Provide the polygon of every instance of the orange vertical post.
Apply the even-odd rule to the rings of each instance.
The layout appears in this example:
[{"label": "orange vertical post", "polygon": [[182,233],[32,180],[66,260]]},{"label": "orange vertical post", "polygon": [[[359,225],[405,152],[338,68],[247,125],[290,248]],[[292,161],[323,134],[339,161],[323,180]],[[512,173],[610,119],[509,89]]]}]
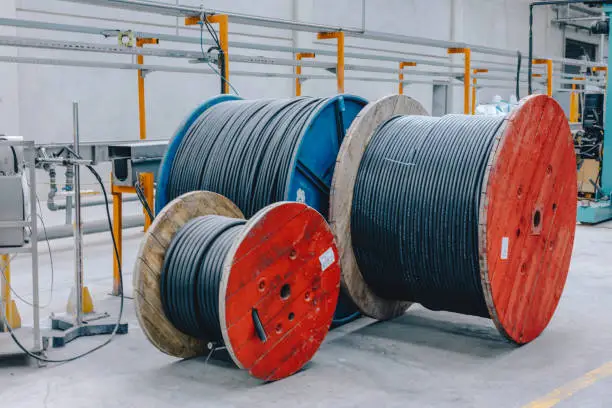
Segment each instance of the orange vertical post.
[{"label": "orange vertical post", "polygon": [[[147,203],[152,210],[154,207],[154,175],[151,173],[139,173],[139,182],[143,189],[143,192]],[[143,208],[144,216],[145,216],[144,231],[146,232],[150,226],[153,220],[149,216],[147,212]]]},{"label": "orange vertical post", "polygon": [[0,333],[4,327],[4,319],[6,320],[12,329],[21,328],[21,318],[15,302],[11,296],[11,289],[10,284],[11,280],[10,261],[9,255],[3,254],[0,257],[0,272],[3,276],[0,279],[0,316],[2,319],[0,319]]},{"label": "orange vertical post", "polygon": [[[477,98],[477,79],[474,75],[472,85],[471,106],[471,115],[475,115],[476,110]],[[489,72],[488,69],[474,69],[472,74],[485,73]]]},{"label": "orange vertical post", "polygon": [[[570,95],[570,108],[569,121],[573,123],[578,122],[580,118],[578,92],[571,92]],[[577,81],[581,80],[586,80],[586,77],[575,77],[572,79]],[[574,83],[572,83],[572,90],[574,91],[577,89],[577,85]]]},{"label": "orange vertical post", "polygon": [[[223,81],[223,94],[230,94],[229,78],[230,74],[229,67],[229,20],[227,15],[223,14],[213,14],[205,17],[207,22],[213,24],[215,23],[219,25],[219,41],[224,57],[223,71],[222,74],[224,78]],[[202,17],[200,16],[185,17],[185,25],[191,25],[202,24]]]},{"label": "orange vertical post", "polygon": [[404,91],[404,82],[403,84],[404,78],[404,74],[403,69],[406,67],[410,66],[414,66],[418,65],[414,62],[401,61],[399,63],[398,82],[399,80],[398,90],[398,94],[402,95]]},{"label": "orange vertical post", "polygon": [[[296,74],[295,83],[295,96],[301,96],[302,91],[301,86],[301,80],[298,76],[302,74],[302,69],[301,65],[296,65],[295,68],[295,76]],[[315,58],[315,54],[313,53],[296,53],[295,56],[296,61],[300,61],[304,58]]]},{"label": "orange vertical post", "polygon": [[112,231],[117,247],[117,255],[113,250],[113,284],[112,295],[118,296],[121,295],[120,286],[119,263],[122,259],[122,192],[113,184],[111,184],[111,189],[113,200],[113,231]]},{"label": "orange vertical post", "polygon": [[533,62],[534,65],[541,64],[545,64],[547,69],[547,95],[552,97],[553,91],[553,64],[552,60],[548,59],[534,59]]},{"label": "orange vertical post", "polygon": [[345,65],[344,46],[344,33],[340,31],[334,32],[322,32],[317,34],[317,39],[337,39],[337,64],[336,68],[337,86],[337,93],[344,93],[345,89],[344,78]]},{"label": "orange vertical post", "polygon": [[471,82],[471,48],[449,48],[448,51],[449,54],[464,54],[464,114],[470,114],[470,93],[472,85]]},{"label": "orange vertical post", "polygon": [[[575,92],[571,92],[570,97],[570,109],[569,120],[571,123],[575,123],[579,121],[578,108],[577,93]],[[572,84],[572,90],[575,91],[576,89],[576,84]]]},{"label": "orange vertical post", "polygon": [[[145,72],[140,69],[137,71],[138,79],[138,92],[139,114],[139,123],[140,139],[142,140],[146,139],[146,114],[145,91]],[[160,40],[153,38],[136,38],[136,46],[141,48],[146,44],[158,44]],[[137,62],[140,66],[144,64],[144,57],[141,55],[137,55]]]}]

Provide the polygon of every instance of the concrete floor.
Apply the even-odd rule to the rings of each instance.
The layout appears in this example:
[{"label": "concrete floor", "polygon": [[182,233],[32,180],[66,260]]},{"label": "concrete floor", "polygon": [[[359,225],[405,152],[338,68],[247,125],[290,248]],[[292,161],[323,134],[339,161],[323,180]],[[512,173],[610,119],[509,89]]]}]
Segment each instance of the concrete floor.
[{"label": "concrete floor", "polygon": [[[408,407],[521,407],[572,381],[585,388],[571,395],[573,388],[558,391],[564,396],[558,407],[612,407],[612,375],[596,380],[584,374],[612,360],[612,223],[593,227],[579,226],[568,282],[558,310],[548,329],[531,344],[517,348],[502,340],[489,320],[431,311],[415,306],[404,316],[388,322],[377,323],[369,319],[362,319],[332,332],[312,362],[302,372],[279,382],[263,384],[241,371],[226,364],[199,359],[180,361],[162,354],[147,341],[137,324],[131,299],[126,301],[126,315],[129,325],[129,335],[119,336],[107,347],[86,358],[70,363],[45,367],[10,365],[0,367],[0,406],[5,407],[197,407],[258,406]],[[111,285],[111,250],[107,233],[86,237],[85,257],[86,281],[100,310],[115,311],[119,301],[106,295]],[[70,239],[52,242],[55,267],[55,288],[51,305],[42,312],[42,317],[64,308],[72,277],[72,247]],[[127,230],[124,245],[126,292],[131,293],[131,269],[142,232]],[[28,259],[23,255],[13,262],[14,288],[27,299],[31,292]],[[49,357],[59,357],[80,353],[104,340],[99,337],[79,339],[61,351],[51,350]],[[50,292],[48,255],[41,249],[41,302],[46,303]],[[25,324],[32,324],[31,313],[25,304],[18,302]]]}]

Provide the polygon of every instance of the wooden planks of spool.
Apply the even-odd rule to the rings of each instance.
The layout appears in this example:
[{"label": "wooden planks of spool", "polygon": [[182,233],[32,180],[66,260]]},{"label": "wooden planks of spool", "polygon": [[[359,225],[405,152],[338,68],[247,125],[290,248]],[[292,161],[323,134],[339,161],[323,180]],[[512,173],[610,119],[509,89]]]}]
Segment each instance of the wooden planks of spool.
[{"label": "wooden planks of spool", "polygon": [[[549,323],[559,302],[568,273],[576,225],[576,180],[575,155],[569,126],[561,106],[553,99],[544,95],[534,95],[523,99],[518,106],[504,121],[491,152],[481,191],[479,214],[479,254],[481,283],[490,317],[501,334],[514,343],[523,344],[535,339]],[[427,115],[426,110],[415,100],[403,95],[392,95],[367,105],[352,123],[340,149],[333,178],[330,206],[330,222],[338,244],[342,268],[341,283],[360,310],[366,315],[381,320],[393,318],[403,314],[410,305],[410,299],[394,300],[381,298],[368,286],[360,272],[351,245],[350,221],[354,186],[361,159],[373,134],[381,124],[397,115]]]},{"label": "wooden planks of spool", "polygon": [[[300,370],[315,354],[327,333],[331,323],[339,292],[340,269],[337,250],[331,230],[322,216],[315,210],[301,203],[280,202],[266,207],[253,216],[233,244],[225,260],[219,296],[220,321],[224,344],[230,357],[238,367],[246,370],[253,376],[266,381],[282,379]],[[191,337],[175,328],[164,313],[160,296],[160,280],[165,253],[177,231],[188,221],[198,216],[218,215],[236,218],[244,218],[240,210],[228,199],[216,193],[199,191],[188,193],[172,201],[157,216],[141,242],[133,275],[134,296],[137,318],[147,338],[161,351],[175,357],[186,358],[209,354],[209,339]],[[258,337],[252,316],[252,309],[256,307],[266,335],[265,341]]]}]

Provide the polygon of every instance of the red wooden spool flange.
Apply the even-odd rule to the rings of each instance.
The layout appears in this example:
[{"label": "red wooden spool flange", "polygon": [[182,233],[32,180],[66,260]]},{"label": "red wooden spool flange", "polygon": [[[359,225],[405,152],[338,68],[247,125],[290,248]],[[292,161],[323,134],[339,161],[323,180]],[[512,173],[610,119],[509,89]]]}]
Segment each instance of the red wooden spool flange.
[{"label": "red wooden spool flange", "polygon": [[[337,250],[331,230],[322,216],[315,210],[301,203],[283,202],[266,207],[249,220],[227,255],[220,291],[220,318],[224,343],[230,355],[239,367],[248,370],[251,375],[264,380],[278,380],[296,372],[313,357],[329,330],[339,294],[340,283],[340,269]],[[266,335],[266,340],[262,341],[256,331],[253,316],[253,310],[257,311]]]},{"label": "red wooden spool flange", "polygon": [[510,340],[520,344],[526,343],[537,337],[551,320],[562,293],[568,273],[576,225],[576,200],[577,192],[575,154],[570,129],[563,110],[555,100],[545,95],[538,95],[523,99],[518,107],[508,117],[492,153],[482,190],[480,214],[479,246],[482,283],[486,302],[492,319],[500,332]]}]

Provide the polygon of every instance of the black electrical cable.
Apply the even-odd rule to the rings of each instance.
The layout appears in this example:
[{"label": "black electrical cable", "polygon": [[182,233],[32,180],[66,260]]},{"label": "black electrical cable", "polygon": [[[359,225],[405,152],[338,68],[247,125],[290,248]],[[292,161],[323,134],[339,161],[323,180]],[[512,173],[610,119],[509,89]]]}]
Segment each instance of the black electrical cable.
[{"label": "black electrical cable", "polygon": [[152,210],[145,196],[144,192],[141,187],[139,182],[137,181],[134,186],[135,188],[136,194],[150,220],[154,220],[154,215]]},{"label": "black electrical cable", "polygon": [[478,245],[478,217],[482,184],[493,143],[504,118],[448,115],[441,118],[410,116],[395,117],[382,124],[372,137],[360,164],[354,190],[351,219],[352,246],[361,272],[368,285],[382,298],[417,302],[432,310],[445,310],[484,317],[488,316],[480,276]]},{"label": "black electrical cable", "polygon": [[165,314],[177,329],[195,338],[207,338],[218,344],[223,343],[219,319],[219,293],[224,261],[235,238],[244,228],[245,220],[212,215],[195,218],[186,223],[177,233],[172,240],[165,256],[160,282],[160,294]]},{"label": "black electrical cable", "polygon": [[520,98],[520,77],[521,71],[522,57],[522,53],[519,51],[517,51],[517,60],[516,81],[516,97],[518,101]]},{"label": "black electrical cable", "polygon": [[240,100],[221,103],[206,110],[189,128],[178,149],[171,168],[168,184],[168,201],[190,191],[201,190],[214,191],[229,198],[241,209],[247,218],[265,206],[286,199],[287,187],[291,166],[299,148],[300,138],[314,112],[327,102],[328,98],[296,98],[292,99],[257,100],[251,101]]}]

